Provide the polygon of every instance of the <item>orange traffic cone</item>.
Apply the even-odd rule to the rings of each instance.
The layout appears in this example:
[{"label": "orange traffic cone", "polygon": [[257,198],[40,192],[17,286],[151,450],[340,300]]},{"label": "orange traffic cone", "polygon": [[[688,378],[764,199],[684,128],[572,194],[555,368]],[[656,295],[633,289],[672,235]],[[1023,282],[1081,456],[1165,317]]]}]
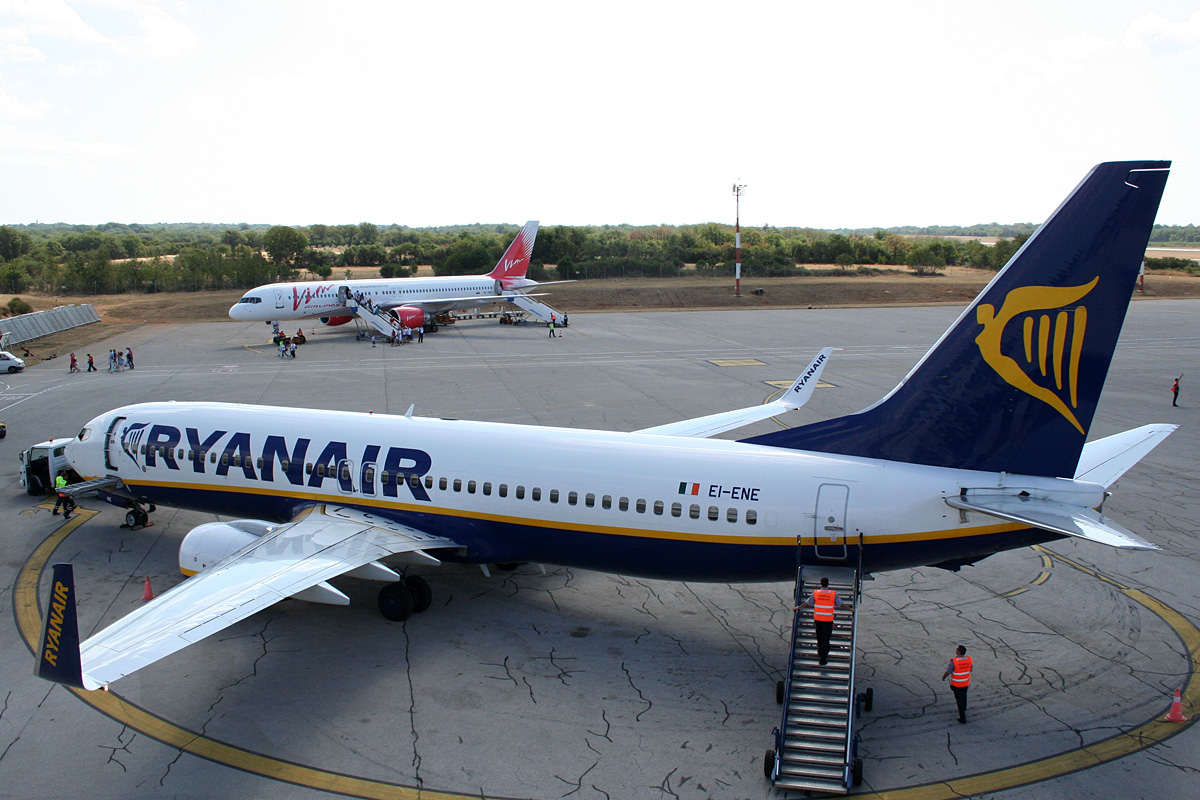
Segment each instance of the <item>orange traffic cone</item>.
[{"label": "orange traffic cone", "polygon": [[145,576],[143,601],[146,602],[153,600],[155,595],[152,590],[149,576]]},{"label": "orange traffic cone", "polygon": [[1181,723],[1186,722],[1188,718],[1183,715],[1181,705],[1181,690],[1177,689],[1169,712],[1164,718],[1165,721]]}]

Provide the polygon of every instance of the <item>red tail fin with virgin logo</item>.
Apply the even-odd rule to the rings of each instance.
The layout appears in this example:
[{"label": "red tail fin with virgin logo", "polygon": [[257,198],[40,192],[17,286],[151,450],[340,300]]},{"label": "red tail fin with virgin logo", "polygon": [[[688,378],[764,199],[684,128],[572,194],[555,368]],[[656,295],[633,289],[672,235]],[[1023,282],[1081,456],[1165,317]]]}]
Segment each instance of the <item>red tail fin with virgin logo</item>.
[{"label": "red tail fin with virgin logo", "polygon": [[539,222],[535,220],[526,223],[505,252],[496,266],[487,276],[505,283],[525,278],[530,263],[530,259],[539,226]]}]

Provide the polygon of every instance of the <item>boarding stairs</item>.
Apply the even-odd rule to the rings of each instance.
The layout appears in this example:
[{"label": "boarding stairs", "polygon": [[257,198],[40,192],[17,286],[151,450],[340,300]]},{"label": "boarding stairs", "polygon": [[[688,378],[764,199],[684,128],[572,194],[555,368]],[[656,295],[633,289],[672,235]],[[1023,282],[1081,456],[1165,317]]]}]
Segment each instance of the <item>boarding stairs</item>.
[{"label": "boarding stairs", "polygon": [[386,339],[395,336],[398,342],[401,338],[403,327],[396,318],[385,310],[377,307],[359,304],[352,296],[347,303],[347,308],[353,311],[356,319],[362,321],[382,334]]},{"label": "boarding stairs", "polygon": [[70,484],[56,491],[74,498],[83,496],[91,492],[106,491],[112,492],[124,488],[122,480],[114,475]]},{"label": "boarding stairs", "polygon": [[860,707],[870,710],[871,692],[856,697],[854,689],[856,625],[861,586],[861,568],[810,565],[797,567],[794,605],[798,606],[820,586],[820,579],[825,576],[846,607],[835,609],[830,651],[825,665],[819,665],[812,608],[802,608],[794,614],[788,673],[777,685],[777,701],[784,705],[781,726],[775,729],[775,750],[767,752],[763,770],[775,787],[843,795],[861,782],[862,762],[857,756],[857,737],[854,732],[855,717]]},{"label": "boarding stairs", "polygon": [[564,315],[555,309],[528,296],[519,294],[506,297],[509,304],[514,305],[527,313],[545,323],[549,324],[553,317],[560,325]]}]

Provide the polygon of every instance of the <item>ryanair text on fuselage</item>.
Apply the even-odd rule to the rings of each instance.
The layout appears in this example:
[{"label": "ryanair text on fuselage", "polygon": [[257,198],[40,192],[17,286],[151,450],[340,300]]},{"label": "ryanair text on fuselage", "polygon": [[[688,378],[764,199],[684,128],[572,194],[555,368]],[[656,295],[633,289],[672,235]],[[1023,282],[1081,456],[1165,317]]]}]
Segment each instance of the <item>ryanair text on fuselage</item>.
[{"label": "ryanair text on fuselage", "polygon": [[[211,465],[213,475],[228,476],[231,470],[240,471],[245,480],[271,482],[276,481],[276,471],[292,485],[320,488],[326,479],[337,480],[343,492],[355,492],[352,472],[341,467],[349,461],[349,444],[341,441],[328,441],[318,451],[310,438],[297,438],[290,448],[284,436],[266,435],[258,446],[250,433],[216,430],[202,436],[197,428],[179,429],[167,424],[135,423],[126,427],[121,434],[122,449],[143,471],[161,466],[171,470],[182,470],[189,466],[194,474],[205,474]],[[367,444],[363,448],[360,460],[364,476],[375,464],[384,472],[404,479],[382,481],[382,495],[397,498],[399,484],[403,484],[416,500],[428,502],[431,498],[417,478],[424,476],[432,467],[432,458],[424,451],[413,448]],[[373,470],[372,477],[360,482],[364,494],[374,494]],[[311,471],[306,472],[306,464],[311,465]]]}]

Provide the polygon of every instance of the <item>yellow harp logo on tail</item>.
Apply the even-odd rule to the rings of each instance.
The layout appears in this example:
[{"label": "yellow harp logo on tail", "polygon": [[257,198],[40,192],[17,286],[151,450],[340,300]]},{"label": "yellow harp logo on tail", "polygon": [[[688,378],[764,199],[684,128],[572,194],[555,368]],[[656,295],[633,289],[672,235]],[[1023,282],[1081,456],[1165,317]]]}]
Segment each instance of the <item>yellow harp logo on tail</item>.
[{"label": "yellow harp logo on tail", "polygon": [[[990,303],[977,306],[977,321],[983,328],[975,340],[985,361],[1009,385],[1053,407],[1081,433],[1085,432],[1072,410],[1077,408],[1078,372],[1087,321],[1086,306],[1077,306],[1072,313],[1064,308],[1084,298],[1099,283],[1096,278],[1085,285],[1071,287],[1053,287],[1033,286],[1017,288],[1008,293],[998,313]],[[1001,351],[1001,343],[1006,325],[1023,314],[1022,326],[1025,366]],[[1035,377],[1054,386],[1042,385]]]}]

